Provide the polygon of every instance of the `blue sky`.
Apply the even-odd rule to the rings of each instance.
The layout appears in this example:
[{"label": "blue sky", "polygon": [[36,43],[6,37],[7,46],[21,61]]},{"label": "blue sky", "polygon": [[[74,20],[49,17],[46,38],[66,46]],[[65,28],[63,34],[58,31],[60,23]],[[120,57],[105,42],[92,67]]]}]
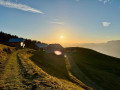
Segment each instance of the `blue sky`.
[{"label": "blue sky", "polygon": [[[58,43],[86,43],[97,42],[97,43],[101,42],[105,42],[111,40],[116,40],[120,39],[120,11],[120,0],[0,0],[0,30],[9,33],[23,37],[43,41],[41,42]],[[64,37],[61,41],[60,37],[62,34]]]}]

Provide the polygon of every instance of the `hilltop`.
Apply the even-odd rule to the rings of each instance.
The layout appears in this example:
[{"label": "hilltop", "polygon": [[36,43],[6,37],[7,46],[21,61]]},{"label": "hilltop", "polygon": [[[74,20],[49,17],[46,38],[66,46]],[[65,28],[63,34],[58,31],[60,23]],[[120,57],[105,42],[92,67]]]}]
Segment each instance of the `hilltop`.
[{"label": "hilltop", "polygon": [[[81,72],[79,73],[74,70],[74,68],[77,68],[75,67],[71,67],[72,72],[76,77],[87,85],[89,85],[95,89],[96,89],[96,85],[101,88],[97,88],[97,90],[103,90],[101,89],[110,90],[120,90],[120,78],[119,80],[120,72],[120,59],[118,58],[116,58],[109,56],[106,55],[95,51],[90,49],[84,48],[72,47],[74,48],[70,47],[72,48],[66,48],[66,51],[69,56],[69,59],[73,59],[72,60],[76,65]],[[80,74],[82,75],[79,75]]]},{"label": "hilltop", "polygon": [[[104,53],[104,54],[107,54],[107,55],[114,56],[114,57],[117,57],[120,58],[120,54],[119,53],[120,53],[120,48],[119,47],[120,46],[120,40],[111,40],[111,41],[108,41],[104,43],[85,43],[85,44],[76,43],[76,44],[74,44],[74,46],[79,46],[79,47],[89,48],[99,52]],[[72,46],[73,46],[73,45]]]}]

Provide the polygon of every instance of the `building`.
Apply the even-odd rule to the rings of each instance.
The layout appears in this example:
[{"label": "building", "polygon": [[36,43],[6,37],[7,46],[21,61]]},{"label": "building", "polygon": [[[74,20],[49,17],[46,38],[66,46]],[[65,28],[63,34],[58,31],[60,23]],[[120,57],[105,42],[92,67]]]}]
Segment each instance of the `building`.
[{"label": "building", "polygon": [[9,44],[9,45],[17,47],[21,47],[24,48],[25,46],[24,39],[20,38],[10,38],[8,42]]},{"label": "building", "polygon": [[49,53],[55,54],[58,55],[64,55],[64,48],[59,44],[49,44],[47,47],[46,52]]},{"label": "building", "polygon": [[35,44],[38,48],[40,51],[46,51],[48,45],[44,43],[35,43]]},{"label": "building", "polygon": [[46,53],[58,55],[64,55],[64,48],[59,44],[48,44],[50,45],[43,43],[35,43],[35,44],[39,49],[39,51],[45,51]]}]

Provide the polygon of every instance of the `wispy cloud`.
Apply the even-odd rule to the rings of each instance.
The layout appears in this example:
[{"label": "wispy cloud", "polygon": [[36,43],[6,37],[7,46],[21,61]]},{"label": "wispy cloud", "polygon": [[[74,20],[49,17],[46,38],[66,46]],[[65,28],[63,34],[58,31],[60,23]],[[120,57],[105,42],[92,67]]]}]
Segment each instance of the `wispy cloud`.
[{"label": "wispy cloud", "polygon": [[97,1],[101,2],[105,4],[111,1],[109,0],[99,0]]},{"label": "wispy cloud", "polygon": [[21,10],[35,13],[39,13],[43,14],[43,12],[41,12],[41,11],[36,9],[24,4],[18,4],[13,2],[2,0],[0,0],[0,5],[10,8],[13,8]]},{"label": "wispy cloud", "polygon": [[59,25],[64,25],[64,22],[49,22],[51,23]]},{"label": "wispy cloud", "polygon": [[110,26],[111,23],[109,22],[102,22],[102,24],[105,28],[106,27]]}]

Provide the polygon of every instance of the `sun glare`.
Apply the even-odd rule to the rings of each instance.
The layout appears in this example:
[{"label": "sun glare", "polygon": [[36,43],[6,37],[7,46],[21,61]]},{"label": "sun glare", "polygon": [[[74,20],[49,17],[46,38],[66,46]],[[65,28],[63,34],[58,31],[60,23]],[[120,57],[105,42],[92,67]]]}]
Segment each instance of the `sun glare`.
[{"label": "sun glare", "polygon": [[57,55],[62,55],[62,52],[57,50],[53,52]]},{"label": "sun glare", "polygon": [[59,37],[62,39],[65,37],[62,35]]}]

